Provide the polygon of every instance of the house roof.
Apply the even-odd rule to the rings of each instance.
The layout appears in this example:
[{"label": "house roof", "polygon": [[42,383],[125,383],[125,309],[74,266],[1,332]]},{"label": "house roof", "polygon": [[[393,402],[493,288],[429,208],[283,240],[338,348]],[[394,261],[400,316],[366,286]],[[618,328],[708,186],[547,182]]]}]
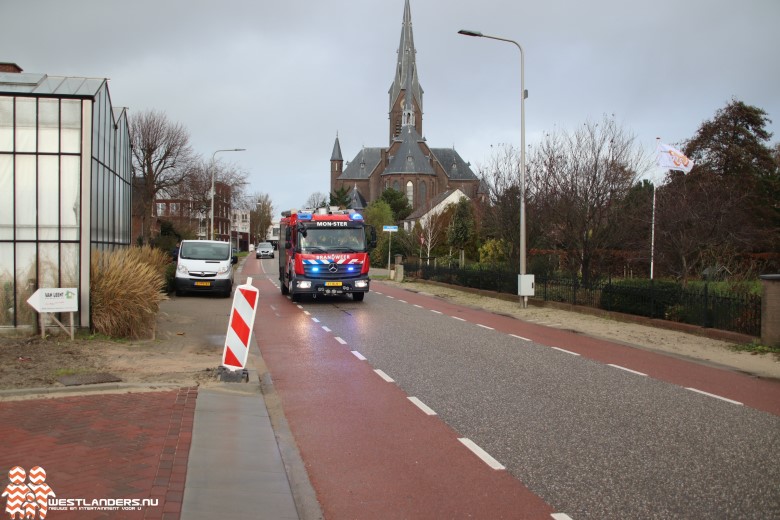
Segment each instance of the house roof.
[{"label": "house roof", "polygon": [[443,192],[430,200],[430,202],[418,208],[408,216],[405,220],[417,220],[434,210],[449,197],[454,194],[460,193],[461,197],[469,198],[461,190],[456,188],[457,189],[450,189]]}]

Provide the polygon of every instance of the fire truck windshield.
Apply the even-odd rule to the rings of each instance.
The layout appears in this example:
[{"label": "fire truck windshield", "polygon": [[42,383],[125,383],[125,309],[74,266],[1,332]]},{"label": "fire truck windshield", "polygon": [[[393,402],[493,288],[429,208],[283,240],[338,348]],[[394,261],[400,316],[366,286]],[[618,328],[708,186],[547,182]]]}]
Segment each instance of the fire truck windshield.
[{"label": "fire truck windshield", "polygon": [[306,236],[299,235],[299,245],[301,252],[307,253],[336,252],[360,252],[365,251],[365,233],[363,228],[351,228],[347,227],[339,228],[319,228],[307,227],[306,232]]}]

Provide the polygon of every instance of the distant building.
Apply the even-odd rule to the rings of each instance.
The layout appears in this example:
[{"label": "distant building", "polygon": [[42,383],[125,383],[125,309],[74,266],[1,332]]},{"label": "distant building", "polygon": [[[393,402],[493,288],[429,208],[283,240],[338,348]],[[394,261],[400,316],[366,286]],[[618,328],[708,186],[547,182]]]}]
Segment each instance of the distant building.
[{"label": "distant building", "polygon": [[79,292],[79,311],[76,323],[82,327],[90,326],[90,260],[94,251],[126,247],[131,244],[131,219],[132,173],[130,141],[126,109],[112,107],[107,80],[103,78],[52,76],[41,73],[26,73],[16,64],[3,62],[0,66],[0,328],[35,328],[37,316],[26,300],[39,288],[75,287]]},{"label": "distant building", "polygon": [[416,50],[414,45],[409,0],[405,0],[403,22],[397,60],[394,69],[394,79],[389,91],[389,145],[385,147],[363,147],[351,162],[344,163],[338,135],[335,141],[331,157],[330,189],[331,193],[341,189],[349,190],[352,209],[359,209],[379,198],[384,190],[392,188],[405,194],[413,210],[424,207],[433,199],[450,190],[458,189],[471,199],[477,198],[480,186],[479,179],[454,148],[430,148],[423,134],[423,90],[420,85],[416,63]]}]

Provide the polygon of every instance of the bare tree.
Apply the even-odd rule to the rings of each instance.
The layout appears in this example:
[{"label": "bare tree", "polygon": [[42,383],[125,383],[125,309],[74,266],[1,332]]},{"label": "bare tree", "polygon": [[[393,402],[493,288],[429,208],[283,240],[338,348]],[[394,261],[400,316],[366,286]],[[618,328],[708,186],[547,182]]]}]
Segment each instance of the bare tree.
[{"label": "bare tree", "polygon": [[262,241],[267,239],[267,233],[273,219],[274,209],[270,196],[263,193],[256,193],[249,198],[255,202],[255,207],[250,213],[250,225],[258,241]]},{"label": "bare tree", "polygon": [[563,249],[567,254],[569,269],[573,274],[580,274],[586,282],[599,269],[597,264],[605,250],[620,246],[614,227],[620,223],[619,207],[640,174],[649,169],[649,162],[635,142],[635,138],[619,127],[614,120],[606,116],[598,123],[587,122],[572,133],[558,132],[547,135],[532,156],[527,174],[528,197],[534,200],[535,218],[544,223],[545,233],[552,247]]},{"label": "bare tree", "polygon": [[[509,247],[508,254],[512,265],[519,265],[520,252],[519,248],[520,236],[519,228],[520,202],[520,155],[518,149],[508,144],[502,144],[495,146],[488,164],[478,167],[483,186],[487,189],[487,203],[480,208],[482,214],[480,235],[483,240],[491,238],[504,241]],[[528,244],[533,243],[533,235],[532,228],[530,224],[527,228],[529,237]],[[531,217],[528,224],[537,221]],[[532,214],[529,206],[527,215]]]},{"label": "bare tree", "polygon": [[321,192],[314,192],[308,197],[304,203],[304,207],[307,209],[314,209],[328,206],[329,196],[328,194]]},{"label": "bare tree", "polygon": [[132,145],[132,157],[135,192],[139,197],[135,202],[142,221],[142,237],[145,244],[150,243],[153,218],[154,202],[160,192],[172,190],[181,184],[193,167],[194,155],[190,146],[188,133],[181,124],[172,124],[162,112],[154,111],[144,111],[130,117],[130,137]]}]

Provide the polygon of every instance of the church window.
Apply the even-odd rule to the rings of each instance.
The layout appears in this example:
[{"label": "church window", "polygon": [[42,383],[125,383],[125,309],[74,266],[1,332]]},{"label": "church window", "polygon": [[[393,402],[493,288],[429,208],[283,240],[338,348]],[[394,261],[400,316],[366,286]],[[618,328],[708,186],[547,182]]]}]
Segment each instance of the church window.
[{"label": "church window", "polygon": [[400,191],[400,186],[398,181],[396,180],[394,181],[393,182],[393,189],[397,191]]},{"label": "church window", "polygon": [[414,194],[413,185],[412,181],[408,181],[406,185],[406,195],[410,206],[414,207],[413,198]]},{"label": "church window", "polygon": [[420,204],[424,203],[427,199],[427,186],[425,181],[421,181],[420,185],[419,186],[419,194]]}]

